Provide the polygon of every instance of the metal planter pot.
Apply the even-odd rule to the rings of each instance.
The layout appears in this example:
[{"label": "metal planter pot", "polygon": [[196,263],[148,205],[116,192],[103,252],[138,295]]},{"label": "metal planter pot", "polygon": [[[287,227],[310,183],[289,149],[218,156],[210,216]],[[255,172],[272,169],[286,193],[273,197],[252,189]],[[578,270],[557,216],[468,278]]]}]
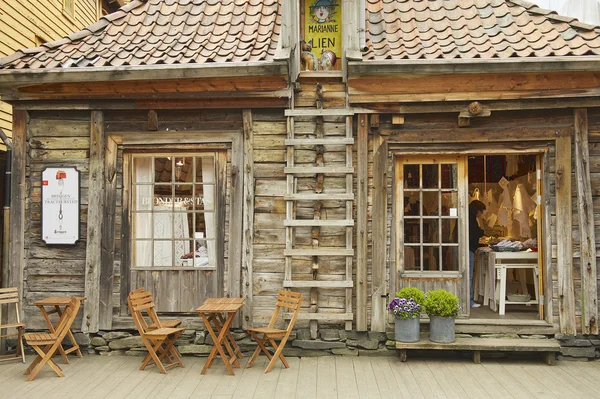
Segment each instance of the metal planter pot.
[{"label": "metal planter pot", "polygon": [[398,318],[395,319],[395,337],[396,341],[403,342],[418,342],[420,339],[420,316],[415,318],[410,318],[406,319]]},{"label": "metal planter pot", "polygon": [[451,343],[455,341],[455,317],[450,317],[430,316],[430,328],[429,337],[430,341],[438,343]]}]

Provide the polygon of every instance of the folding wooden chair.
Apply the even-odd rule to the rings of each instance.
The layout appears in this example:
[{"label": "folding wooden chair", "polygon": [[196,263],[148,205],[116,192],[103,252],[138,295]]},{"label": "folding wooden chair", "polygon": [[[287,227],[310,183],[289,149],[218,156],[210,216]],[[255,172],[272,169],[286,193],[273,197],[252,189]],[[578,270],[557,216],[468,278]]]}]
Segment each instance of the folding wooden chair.
[{"label": "folding wooden chair", "polygon": [[72,295],[69,303],[63,312],[54,333],[28,333],[23,335],[26,341],[38,354],[36,358],[26,370],[23,374],[29,374],[27,381],[32,381],[36,376],[44,365],[47,364],[54,370],[59,377],[65,377],[61,369],[52,359],[70,328],[77,315],[80,305],[80,300]]},{"label": "folding wooden chair", "polygon": [[[142,363],[140,370],[144,370],[151,361],[155,364],[162,374],[166,374],[166,369],[175,366],[184,367],[180,354],[174,344],[178,338],[183,332],[184,328],[174,328],[164,327],[156,315],[155,306],[150,292],[137,290],[130,293],[128,297],[128,306],[137,329],[148,352]],[[145,311],[155,329],[150,327],[143,315]],[[163,366],[163,360],[168,361]]]},{"label": "folding wooden chair", "polygon": [[[292,330],[299,312],[302,300],[302,294],[295,292],[280,290],[277,299],[275,310],[268,327],[262,328],[253,328],[247,330],[258,345],[254,353],[248,363],[247,368],[251,367],[261,351],[271,360],[265,370],[265,373],[270,372],[279,357],[286,369],[290,367],[282,353],[284,347]],[[273,328],[276,322],[281,308],[288,309],[293,312],[292,316],[286,329],[285,330]],[[273,356],[266,347],[267,340],[275,350]],[[278,346],[275,339],[281,339]]]},{"label": "folding wooden chair", "polygon": [[[18,288],[4,288],[0,290],[0,339],[11,337],[17,337],[16,348],[15,354],[8,354],[0,355],[0,361],[20,359],[25,363],[25,356],[23,348],[23,341],[24,323],[21,323],[20,318],[20,314],[18,304]],[[8,319],[8,311],[12,303],[14,304],[14,308],[16,323],[10,323],[2,324],[4,317]],[[16,333],[9,333],[8,329],[16,329]],[[7,312],[3,315],[3,308],[6,308]]]},{"label": "folding wooden chair", "polygon": [[[154,303],[152,293],[144,288],[138,288],[130,293],[130,295],[134,295],[137,298],[148,297]],[[176,328],[180,326],[182,322],[181,320],[160,320],[160,324],[164,329],[164,327],[169,328]],[[146,330],[154,330],[158,328],[158,318],[157,316],[155,320],[151,319],[149,325],[144,318],[142,318],[143,325]],[[156,316],[156,313],[153,314]],[[137,295],[142,294],[144,295]]]}]

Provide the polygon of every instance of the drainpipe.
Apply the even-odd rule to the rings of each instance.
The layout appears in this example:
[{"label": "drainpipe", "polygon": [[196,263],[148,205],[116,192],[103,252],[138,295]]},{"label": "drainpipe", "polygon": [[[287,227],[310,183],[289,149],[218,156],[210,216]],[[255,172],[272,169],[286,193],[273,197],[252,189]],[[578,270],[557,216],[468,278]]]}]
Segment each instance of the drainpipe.
[{"label": "drainpipe", "polygon": [[366,7],[365,0],[360,0],[359,3],[359,51],[364,52],[366,49],[366,11]]},{"label": "drainpipe", "polygon": [[1,278],[3,287],[6,287],[8,282],[9,256],[9,242],[10,220],[11,176],[12,162],[12,141],[0,127],[0,138],[7,147],[5,163],[4,190],[3,224],[2,249],[2,274]]}]

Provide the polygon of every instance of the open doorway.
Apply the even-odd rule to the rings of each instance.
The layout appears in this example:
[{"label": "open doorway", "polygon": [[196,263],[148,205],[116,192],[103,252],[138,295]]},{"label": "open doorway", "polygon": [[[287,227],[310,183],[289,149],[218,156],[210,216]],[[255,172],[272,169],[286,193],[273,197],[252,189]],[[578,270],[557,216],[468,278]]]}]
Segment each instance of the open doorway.
[{"label": "open doorway", "polygon": [[[541,247],[543,243],[541,237],[541,209],[542,199],[540,162],[541,154],[507,154],[505,155],[470,155],[467,162],[468,184],[470,253],[474,254],[474,269],[472,275],[473,298],[475,305],[470,308],[470,318],[493,319],[512,319],[535,320],[543,319],[543,307],[540,299],[543,285],[542,277]],[[473,234],[477,237],[473,245]]]}]

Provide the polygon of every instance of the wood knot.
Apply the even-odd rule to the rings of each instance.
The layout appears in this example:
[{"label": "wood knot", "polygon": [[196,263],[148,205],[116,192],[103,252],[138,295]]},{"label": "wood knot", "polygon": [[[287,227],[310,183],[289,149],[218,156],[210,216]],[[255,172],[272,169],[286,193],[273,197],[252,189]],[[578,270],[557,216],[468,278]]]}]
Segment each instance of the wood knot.
[{"label": "wood knot", "polygon": [[471,102],[468,107],[468,113],[474,116],[481,114],[483,110],[483,108],[482,104],[476,101],[475,102]]}]

